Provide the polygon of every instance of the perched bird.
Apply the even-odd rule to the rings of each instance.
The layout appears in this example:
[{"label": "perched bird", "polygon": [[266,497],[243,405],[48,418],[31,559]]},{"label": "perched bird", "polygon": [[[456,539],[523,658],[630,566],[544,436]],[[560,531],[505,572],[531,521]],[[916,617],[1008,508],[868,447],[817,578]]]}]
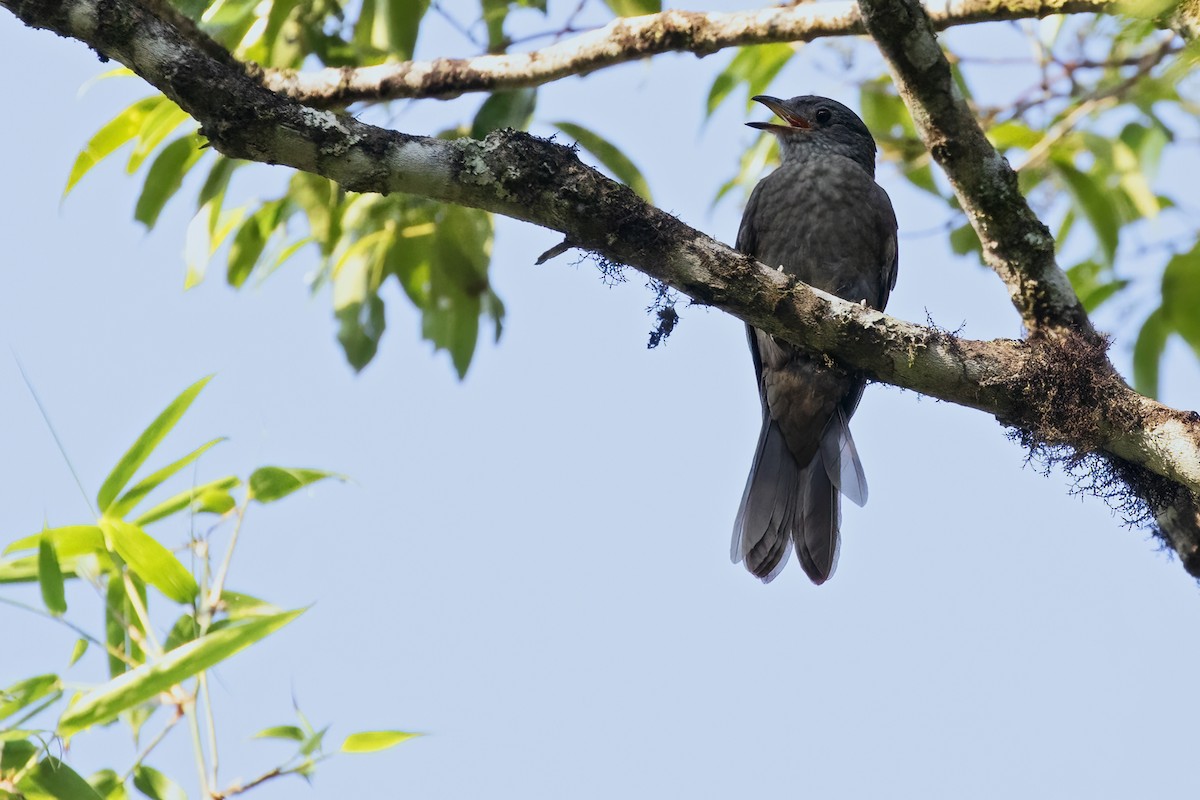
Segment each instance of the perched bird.
[{"label": "perched bird", "polygon": [[[808,284],[846,299],[883,309],[897,277],[897,221],[887,193],[874,181],[876,145],[864,122],[846,106],[821,96],[801,96],[786,100],[759,95],[753,99],[773,111],[785,124],[752,122],[747,125],[773,133],[778,139],[782,164],[755,187],[745,210],[737,238],[737,249]],[[803,569],[814,583],[821,584],[833,574],[838,554],[840,513],[839,490],[860,506],[868,497],[865,476],[847,425],[866,387],[864,378],[833,367],[825,358],[805,352],[748,325],[749,340],[763,408],[762,428],[734,528],[731,557],[767,583],[784,568],[793,544]]]}]

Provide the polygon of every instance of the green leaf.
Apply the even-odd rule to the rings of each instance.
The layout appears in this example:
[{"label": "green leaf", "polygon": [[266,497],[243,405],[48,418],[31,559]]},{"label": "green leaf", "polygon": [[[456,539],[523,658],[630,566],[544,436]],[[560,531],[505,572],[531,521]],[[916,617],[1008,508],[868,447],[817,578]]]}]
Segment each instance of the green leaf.
[{"label": "green leaf", "polygon": [[1088,220],[1099,243],[1105,264],[1111,266],[1117,249],[1120,223],[1116,208],[1111,197],[1095,179],[1077,169],[1066,158],[1054,157],[1053,163],[1056,170],[1063,179],[1076,205]]},{"label": "green leaf", "polygon": [[274,726],[266,728],[254,734],[254,738],[266,738],[290,740],[300,742],[304,741],[306,737],[303,731],[297,726]]},{"label": "green leaf", "polygon": [[987,137],[997,149],[1003,151],[1012,148],[1016,148],[1027,151],[1040,142],[1044,137],[1044,133],[1034,130],[1022,122],[1015,120],[1009,120],[992,126],[986,133]]},{"label": "green leaf", "polygon": [[145,117],[138,132],[138,141],[134,148],[126,168],[127,174],[132,175],[138,170],[146,158],[180,125],[190,117],[172,101],[164,98],[164,102],[161,103]]},{"label": "green leaf", "polygon": [[337,336],[349,362],[359,372],[374,356],[386,326],[384,303],[377,293],[378,282],[381,278],[384,257],[392,235],[390,229],[384,228],[360,238],[343,253],[333,270],[333,303],[339,327]]},{"label": "green leaf", "polygon": [[77,157],[72,167],[63,194],[64,198],[85,174],[97,164],[123,145],[138,135],[144,121],[150,113],[163,104],[171,102],[162,95],[155,95],[138,101],[129,106],[102,127],[90,140]]},{"label": "green leaf", "polygon": [[24,537],[12,543],[5,549],[5,553],[38,548],[42,539],[50,539],[60,560],[88,553],[104,551],[103,537],[99,527],[92,525],[83,525],[46,529],[31,536]]},{"label": "green leaf", "polygon": [[433,342],[436,348],[448,350],[457,373],[460,379],[464,377],[471,361],[478,338],[479,316],[482,310],[482,302],[478,296],[461,296],[456,298],[440,297],[435,307],[426,309],[422,318],[422,337]]},{"label": "green leaf", "polygon": [[661,11],[661,0],[603,0],[611,11],[618,16],[627,17],[658,13]]},{"label": "green leaf", "polygon": [[436,348],[448,350],[459,376],[464,375],[473,355],[478,336],[479,320],[483,304],[482,298],[489,290],[487,270],[490,261],[493,233],[491,216],[479,210],[447,205],[440,208],[432,244],[432,267],[429,277],[429,296],[423,305],[422,336],[433,342]]},{"label": "green leaf", "polygon": [[536,102],[536,88],[523,88],[512,90],[498,91],[491,94],[484,102],[476,114],[471,128],[471,138],[481,139],[493,131],[508,128],[523,130],[527,129],[534,113]]},{"label": "green leaf", "polygon": [[371,731],[352,734],[346,738],[341,747],[341,752],[352,753],[361,753],[374,752],[390,748],[422,734],[392,730],[394,731]]},{"label": "green leaf", "polygon": [[443,295],[449,292],[478,296],[488,289],[488,273],[493,241],[492,217],[484,211],[446,204],[438,220],[433,246],[435,294]]},{"label": "green leaf", "polygon": [[163,643],[164,650],[170,651],[186,643],[194,640],[200,634],[199,626],[190,610],[181,615],[173,625]]},{"label": "green leaf", "polygon": [[130,635],[129,626],[140,632],[141,625],[127,596],[125,585],[119,573],[111,573],[107,581],[105,605],[105,628],[109,675],[114,678],[122,674],[130,668],[124,659],[118,656],[123,655],[135,663],[140,663],[144,655]]},{"label": "green leaf", "polygon": [[79,661],[89,648],[89,640],[81,638],[76,641],[71,654],[68,666],[72,666]]},{"label": "green leaf", "polygon": [[958,255],[965,255],[972,252],[982,254],[982,248],[978,236],[970,223],[965,222],[950,233],[949,240],[953,252]]},{"label": "green leaf", "polygon": [[56,800],[101,800],[101,796],[96,791],[85,779],[61,761],[51,756],[46,756],[31,775],[35,782]]},{"label": "green leaf", "polygon": [[141,793],[152,800],[186,800],[186,793],[174,782],[160,771],[142,764],[133,769],[133,784]]},{"label": "green leaf", "polygon": [[930,164],[927,161],[923,163],[907,162],[901,165],[902,174],[915,186],[942,199],[942,193],[938,187]]},{"label": "green leaf", "polygon": [[10,773],[23,770],[28,766],[32,766],[39,751],[38,747],[31,742],[23,740],[0,741],[0,774]]},{"label": "green leaf", "polygon": [[232,159],[223,155],[218,155],[209,172],[198,196],[197,203],[198,209],[206,205],[209,201],[223,197],[226,191],[232,175],[237,168],[247,163],[241,160]]},{"label": "green leaf", "polygon": [[1134,386],[1138,392],[1148,397],[1157,397],[1159,389],[1159,371],[1161,359],[1171,332],[1161,306],[1151,313],[1141,327],[1134,347],[1133,360]]},{"label": "green leaf", "polygon": [[560,121],[552,124],[565,134],[573,139],[584,149],[592,154],[619,180],[627,185],[648,202],[653,202],[648,184],[636,166],[622,152],[609,142],[592,131],[570,122]]},{"label": "green leaf", "polygon": [[212,376],[202,379],[191,385],[170,403],[167,407],[143,432],[114,468],[102,485],[97,497],[97,504],[102,513],[108,512],[118,494],[126,485],[153,450],[176,424]]},{"label": "green leaf", "polygon": [[186,174],[205,153],[200,148],[200,138],[193,133],[174,141],[165,147],[150,167],[135,209],[135,218],[149,229],[153,228],[165,204],[179,189]]},{"label": "green leaf", "polygon": [[1161,285],[1162,301],[1162,310],[1169,325],[1184,338],[1196,353],[1200,355],[1200,263],[1200,243],[1191,250],[1171,257],[1164,271]]},{"label": "green leaf", "polygon": [[144,497],[182,469],[192,463],[212,447],[221,442],[225,441],[225,437],[219,437],[208,442],[179,459],[145,478],[121,496],[109,511],[110,516],[123,517],[139,503]]},{"label": "green leaf", "polygon": [[100,796],[108,800],[127,800],[127,795],[124,784],[121,778],[113,769],[103,769],[89,776],[88,781]]},{"label": "green leaf", "polygon": [[383,266],[387,274],[395,275],[410,300],[420,308],[428,307],[432,270],[432,250],[436,227],[431,217],[420,222],[401,227],[394,224],[389,224],[390,242],[385,251]]},{"label": "green leaf", "polygon": [[482,12],[482,18],[488,34],[488,53],[501,53],[507,45],[507,39],[504,33],[504,22],[507,16],[509,8],[509,0],[481,0]]},{"label": "green leaf", "polygon": [[168,652],[158,661],[141,665],[85,695],[67,709],[59,723],[58,735],[69,736],[91,726],[108,722],[122,712],[154,697],[158,694],[228,658],[243,649],[259,641],[290,622],[304,612],[297,610],[267,617],[260,617],[237,622]]},{"label": "green leaf", "polygon": [[268,466],[254,470],[248,481],[250,497],[263,504],[276,501],[303,487],[328,478],[341,478],[337,474],[318,470],[302,468],[287,468]]},{"label": "green leaf", "polygon": [[1148,127],[1137,123],[1129,123],[1121,132],[1120,139],[1136,153],[1140,170],[1147,180],[1153,180],[1157,175],[1163,149],[1170,140],[1170,133],[1159,123]]},{"label": "green leaf", "polygon": [[190,506],[196,512],[207,511],[218,513],[224,513],[236,503],[228,491],[241,485],[240,479],[234,476],[226,477],[193,487],[167,499],[150,509],[133,521],[136,525],[144,526],[176,513]]},{"label": "green leaf", "polygon": [[747,86],[747,98],[762,94],[778,73],[796,51],[790,43],[770,43],[739,48],[727,67],[719,73],[710,89],[706,104],[706,117],[711,116],[718,106],[742,83]]},{"label": "green leaf", "polygon": [[48,611],[55,616],[61,615],[67,611],[63,576],[51,538],[42,537],[39,545],[38,558],[38,575],[43,601]]},{"label": "green leaf", "polygon": [[892,82],[885,77],[863,83],[860,92],[860,105],[864,122],[880,141],[881,147],[886,151],[890,142],[894,147],[895,141],[915,138],[916,134],[914,125],[907,107],[898,95]]},{"label": "green leaf", "polygon": [[229,249],[227,268],[227,281],[233,288],[240,288],[249,277],[262,254],[271,235],[281,223],[286,202],[282,199],[263,203],[261,207],[242,223],[234,237]]},{"label": "green leaf", "polygon": [[347,360],[356,371],[361,371],[375,356],[380,341],[386,327],[386,318],[383,300],[373,292],[362,302],[351,303],[335,310],[335,316],[338,322],[337,339],[342,348]]},{"label": "green leaf", "polygon": [[147,583],[154,586],[166,596],[178,603],[190,603],[199,592],[198,585],[190,572],[173,553],[138,526],[115,518],[103,517],[99,523],[111,548],[117,552],[135,574]]},{"label": "green leaf", "polygon": [[756,136],[754,143],[742,153],[737,174],[721,186],[713,200],[714,208],[726,194],[735,188],[742,186],[746,199],[768,163],[778,162],[778,138],[760,131]]},{"label": "green leaf", "polygon": [[232,620],[243,619],[249,617],[267,616],[280,613],[280,608],[259,598],[249,595],[226,590],[221,592],[221,603],[227,616]]},{"label": "green leaf", "polygon": [[1157,198],[1150,186],[1146,176],[1142,172],[1136,152],[1121,140],[1116,140],[1111,143],[1112,164],[1119,176],[1118,184],[1128,198],[1134,210],[1133,217],[1150,219],[1156,216],[1160,209]]},{"label": "green leaf", "polygon": [[306,214],[310,235],[320,244],[323,255],[330,256],[341,239],[342,230],[341,225],[343,214],[348,204],[344,202],[346,194],[338,185],[326,178],[298,171],[289,182],[288,196]]},{"label": "green leaf", "polygon": [[21,710],[55,693],[61,693],[61,683],[59,677],[53,674],[44,674],[19,681],[0,691],[0,720],[6,719]]},{"label": "green leaf", "polygon": [[315,732],[304,741],[299,751],[302,756],[308,756],[320,751],[323,745],[323,740],[330,726],[326,726],[319,731]]},{"label": "green leaf", "polygon": [[[354,41],[359,46],[399,60],[410,60],[413,55],[421,21],[429,5],[429,0],[364,0],[354,32]],[[367,60],[367,64],[379,62]]]}]

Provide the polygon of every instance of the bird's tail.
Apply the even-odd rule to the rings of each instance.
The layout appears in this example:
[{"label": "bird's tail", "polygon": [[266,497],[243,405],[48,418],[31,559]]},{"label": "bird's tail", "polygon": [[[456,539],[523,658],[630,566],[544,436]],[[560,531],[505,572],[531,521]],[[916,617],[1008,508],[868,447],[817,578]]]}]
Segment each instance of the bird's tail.
[{"label": "bird's tail", "polygon": [[766,413],[751,469],[735,521],[731,557],[734,562],[744,562],[747,569],[766,583],[772,581],[785,566],[793,544],[804,571],[815,584],[822,584],[831,577],[836,567],[839,548],[840,493],[844,493],[859,506],[866,502],[867,490],[865,476],[844,415],[839,408],[830,420],[822,434],[820,446],[808,465],[801,467],[786,444],[779,426]]},{"label": "bird's tail", "polygon": [[763,425],[743,495],[735,521],[730,557],[734,563],[743,562],[748,571],[765,582],[773,580],[786,564],[792,547],[789,532],[793,527],[800,504],[800,467],[788,448],[778,424],[764,413]]}]

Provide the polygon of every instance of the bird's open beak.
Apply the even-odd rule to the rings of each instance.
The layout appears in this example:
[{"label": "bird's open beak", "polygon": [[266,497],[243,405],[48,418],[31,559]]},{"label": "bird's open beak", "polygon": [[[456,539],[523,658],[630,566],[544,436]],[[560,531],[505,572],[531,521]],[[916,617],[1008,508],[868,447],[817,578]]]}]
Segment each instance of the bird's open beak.
[{"label": "bird's open beak", "polygon": [[778,133],[799,130],[806,131],[812,128],[812,124],[807,119],[792,112],[784,105],[784,101],[770,96],[759,95],[751,99],[763,104],[786,122],[787,126],[764,122],[752,122],[746,123],[749,127]]}]

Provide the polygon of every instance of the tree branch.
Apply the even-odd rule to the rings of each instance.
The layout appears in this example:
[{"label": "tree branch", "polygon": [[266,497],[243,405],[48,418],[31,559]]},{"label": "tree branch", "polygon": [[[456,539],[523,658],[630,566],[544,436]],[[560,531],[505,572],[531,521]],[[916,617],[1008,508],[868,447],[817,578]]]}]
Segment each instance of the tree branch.
[{"label": "tree branch", "polygon": [[[448,99],[465,93],[530,87],[667,52],[690,52],[702,57],[729,47],[780,42],[806,42],[821,38],[864,34],[864,30],[856,4],[843,0],[727,13],[672,10],[640,17],[620,18],[603,27],[533,52],[405,62],[358,68],[328,68],[314,71],[268,70],[263,75],[265,85],[313,107],[344,107],[353,102],[435,97]],[[936,29],[980,22],[1046,17],[1055,14],[1101,12],[1116,8],[1116,0],[947,0],[929,11]]]},{"label": "tree branch", "polygon": [[955,83],[949,64],[936,39],[931,21],[916,0],[858,0],[866,27],[888,62],[900,94],[909,108],[922,142],[946,174],[981,243],[984,259],[1004,282],[1027,330],[1034,336],[1062,328],[1091,333],[1092,326],[1065,273],[1056,264],[1053,235],[1034,213],[1019,190],[1016,173],[990,143]]},{"label": "tree branch", "polygon": [[[571,245],[634,267],[706,304],[720,308],[762,329],[814,351],[823,352],[869,377],[990,413],[1003,423],[1032,433],[1039,442],[1071,446],[1081,453],[1102,452],[1167,478],[1191,492],[1200,492],[1200,415],[1170,409],[1133,392],[1110,367],[1102,339],[1064,325],[1055,335],[1019,340],[972,341],[899,320],[801,284],[704,235],[581,163],[573,150],[517,131],[498,131],[482,141],[428,139],[379,128],[330,112],[311,109],[265,88],[228,54],[197,45],[191,33],[174,25],[170,14],[132,0],[0,0],[24,21],[78,39],[131,68],[194,116],[215,148],[232,157],[282,164],[328,177],[351,191],[385,193],[398,191],[488,210],[562,232]],[[1005,208],[983,203],[977,217],[990,219]],[[964,198],[978,185],[960,180]],[[1025,262],[1014,261],[1013,271],[1024,276]],[[1003,202],[1016,203],[1021,198],[1005,194]],[[980,237],[994,235],[989,222]],[[967,168],[951,159],[951,170]]]},{"label": "tree branch", "polygon": [[[987,139],[955,84],[947,59],[937,43],[931,21],[917,0],[858,0],[866,28],[879,45],[926,148],[943,169],[980,240],[985,260],[1005,283],[1033,341],[1043,347],[1059,347],[1053,341],[1072,342],[1061,354],[1065,364],[1074,358],[1082,369],[1036,388],[1035,393],[1046,392],[1047,402],[1065,387],[1079,398],[1090,397],[1097,403],[1113,402],[1107,415],[1087,422],[1100,437],[1094,440],[1085,430],[1057,429],[1070,418],[1051,414],[1058,420],[1028,427],[1030,443],[1070,443],[1077,453],[1103,451],[1117,458],[1117,477],[1128,482],[1131,490],[1141,496],[1156,518],[1165,539],[1175,549],[1189,572],[1200,578],[1200,493],[1194,483],[1166,465],[1167,451],[1185,438],[1195,439],[1200,416],[1193,411],[1167,423],[1162,406],[1132,391],[1113,367],[1065,273],[1057,266],[1053,237],[1019,192],[1016,173]],[[1119,463],[1138,464],[1187,488],[1147,484]],[[1121,435],[1121,431],[1139,431],[1141,435]]]}]

